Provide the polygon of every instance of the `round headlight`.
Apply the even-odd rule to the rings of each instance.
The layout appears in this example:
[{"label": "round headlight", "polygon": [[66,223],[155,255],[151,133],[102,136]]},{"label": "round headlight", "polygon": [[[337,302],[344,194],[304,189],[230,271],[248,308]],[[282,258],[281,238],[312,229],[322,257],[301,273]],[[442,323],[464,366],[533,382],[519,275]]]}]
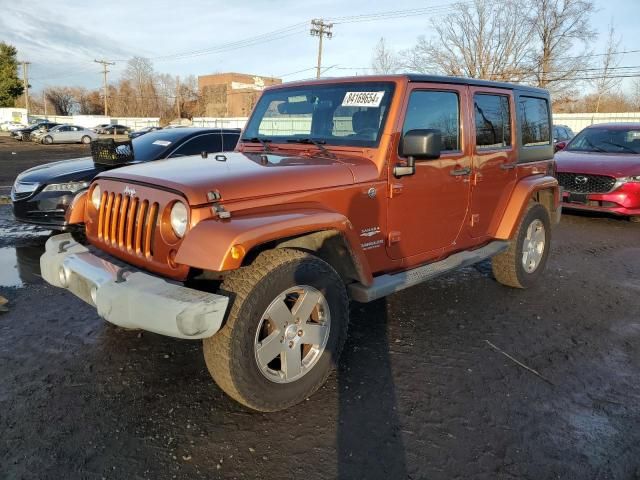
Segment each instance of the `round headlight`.
[{"label": "round headlight", "polygon": [[91,203],[97,211],[100,207],[101,199],[101,190],[98,184],[93,189],[91,195]]},{"label": "round headlight", "polygon": [[177,237],[182,238],[185,233],[187,228],[188,216],[187,207],[181,202],[176,202],[173,206],[171,210],[170,216],[170,220],[171,226],[174,232]]}]

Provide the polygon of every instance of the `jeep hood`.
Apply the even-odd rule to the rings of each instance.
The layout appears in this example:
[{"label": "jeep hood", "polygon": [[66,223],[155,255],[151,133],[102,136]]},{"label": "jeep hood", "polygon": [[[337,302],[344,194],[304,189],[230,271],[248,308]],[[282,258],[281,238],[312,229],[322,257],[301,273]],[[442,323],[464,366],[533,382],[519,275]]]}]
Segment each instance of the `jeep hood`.
[{"label": "jeep hood", "polygon": [[126,183],[138,183],[173,190],[183,194],[191,206],[210,203],[206,193],[214,189],[219,191],[224,201],[229,201],[320,189],[330,187],[350,185],[356,182],[378,179],[377,169],[372,161],[361,157],[332,158],[311,156],[291,156],[284,154],[271,154],[229,152],[222,154],[210,154],[206,159],[200,156],[182,157],[129,166],[100,174],[97,178],[106,178]]}]

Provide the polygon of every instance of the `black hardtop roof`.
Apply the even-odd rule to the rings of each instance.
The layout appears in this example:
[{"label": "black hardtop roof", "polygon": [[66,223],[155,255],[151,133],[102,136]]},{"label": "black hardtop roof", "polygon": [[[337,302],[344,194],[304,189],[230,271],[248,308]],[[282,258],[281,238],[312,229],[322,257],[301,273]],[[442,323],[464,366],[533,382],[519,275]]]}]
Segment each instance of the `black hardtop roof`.
[{"label": "black hardtop roof", "polygon": [[267,87],[268,90],[277,89],[306,84],[320,84],[358,81],[359,82],[380,82],[389,81],[395,79],[405,79],[410,82],[441,83],[486,87],[490,87],[515,90],[525,94],[528,93],[538,96],[549,96],[548,90],[521,84],[503,82],[463,77],[436,75],[430,75],[407,73],[400,74],[378,75],[371,75],[340,77],[325,77],[320,80],[312,79],[293,81]]},{"label": "black hardtop roof", "polygon": [[401,75],[406,76],[410,82],[446,83],[457,84],[461,84],[473,86],[490,87],[523,91],[538,95],[549,95],[548,91],[544,89],[520,84],[487,80],[472,78],[448,76],[413,74]]}]

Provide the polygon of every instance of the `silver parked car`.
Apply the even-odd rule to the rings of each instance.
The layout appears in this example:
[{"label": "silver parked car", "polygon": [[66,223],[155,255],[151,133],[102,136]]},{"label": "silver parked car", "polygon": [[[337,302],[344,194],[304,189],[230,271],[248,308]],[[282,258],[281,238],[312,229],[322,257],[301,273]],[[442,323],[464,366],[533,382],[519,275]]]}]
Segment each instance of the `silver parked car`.
[{"label": "silver parked car", "polygon": [[81,143],[88,144],[93,140],[97,139],[98,135],[94,131],[80,126],[70,125],[60,125],[51,129],[39,137],[42,144],[65,143]]}]

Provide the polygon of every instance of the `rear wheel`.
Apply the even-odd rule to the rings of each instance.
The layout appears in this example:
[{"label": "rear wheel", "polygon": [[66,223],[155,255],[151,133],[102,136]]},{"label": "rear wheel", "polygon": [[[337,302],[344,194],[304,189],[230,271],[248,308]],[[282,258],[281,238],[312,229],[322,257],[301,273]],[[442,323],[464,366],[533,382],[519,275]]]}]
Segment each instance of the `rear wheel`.
[{"label": "rear wheel", "polygon": [[630,219],[629,220],[634,223],[640,223],[640,216],[632,216],[628,218]]},{"label": "rear wheel", "polygon": [[545,207],[537,203],[531,203],[522,219],[520,224],[506,251],[492,258],[492,264],[493,274],[497,281],[505,285],[517,288],[530,288],[542,274],[545,268],[550,248],[551,235],[549,214]]},{"label": "rear wheel", "polygon": [[232,398],[250,408],[261,411],[275,411],[284,409],[302,401],[317,390],[325,381],[337,362],[346,337],[348,321],[348,300],[345,287],[340,277],[330,265],[313,255],[290,249],[278,249],[263,253],[249,266],[232,273],[225,279],[222,289],[230,293],[233,303],[227,320],[220,332],[203,342],[206,365],[217,384]]}]

